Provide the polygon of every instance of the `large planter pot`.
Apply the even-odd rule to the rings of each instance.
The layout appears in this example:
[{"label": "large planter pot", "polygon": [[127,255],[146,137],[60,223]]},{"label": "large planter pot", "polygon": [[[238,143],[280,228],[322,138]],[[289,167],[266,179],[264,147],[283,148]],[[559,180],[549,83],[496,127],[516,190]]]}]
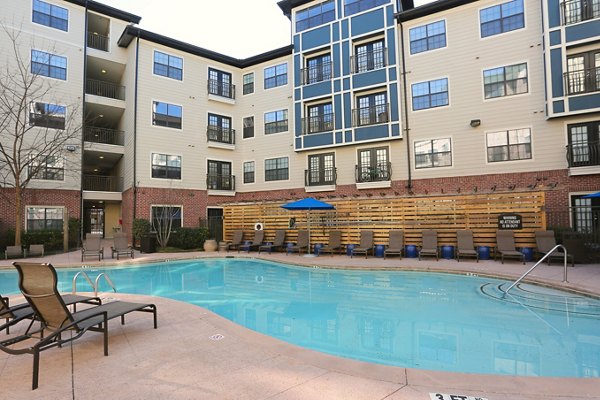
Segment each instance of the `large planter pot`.
[{"label": "large planter pot", "polygon": [[203,246],[205,252],[213,252],[217,250],[218,248],[218,244],[216,240],[212,239],[206,239]]}]

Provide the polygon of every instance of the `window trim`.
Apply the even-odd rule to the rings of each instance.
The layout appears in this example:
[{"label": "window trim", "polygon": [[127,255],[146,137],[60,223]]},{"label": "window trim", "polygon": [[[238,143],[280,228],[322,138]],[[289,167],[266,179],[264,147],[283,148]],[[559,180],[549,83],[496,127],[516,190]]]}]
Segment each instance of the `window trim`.
[{"label": "window trim", "polygon": [[[157,49],[153,49],[152,75],[157,77],[164,78],[181,82],[184,82],[184,71],[185,65],[183,57],[177,56]],[[181,72],[181,79],[174,78],[168,75],[168,71],[172,68],[173,69],[178,69],[174,67],[170,67],[167,63],[166,67],[167,69],[167,75],[163,75],[155,73],[155,68],[156,60],[155,58],[157,53],[165,55],[170,59],[171,57],[181,59],[181,65],[182,63]],[[165,65],[164,63],[159,65]]]},{"label": "window trim", "polygon": [[[249,116],[242,117],[242,140],[253,139],[256,137],[256,119],[255,115],[247,115]],[[245,130],[246,129],[245,124],[245,120],[249,118],[252,118],[252,124],[253,122],[252,129],[252,136],[245,137]]]},{"label": "window trim", "polygon": [[[179,104],[170,103],[165,101],[153,99],[152,101],[151,114],[151,119],[150,123],[151,127],[155,128],[159,128],[171,130],[176,130],[183,131],[183,112],[184,114],[183,106]],[[162,103],[167,105],[176,106],[181,108],[181,119],[180,123],[181,125],[179,128],[170,126],[157,125],[154,121],[155,119],[154,114],[155,116],[154,104],[156,103]]]},{"label": "window trim", "polygon": [[[32,208],[43,208],[44,210],[51,209],[62,209],[63,218],[62,221],[62,229],[64,229],[65,223],[64,216],[65,218],[65,212],[67,209],[67,207],[63,205],[44,205],[26,204],[24,210],[25,210],[24,215],[24,231],[29,233],[28,221],[29,221],[28,217],[29,215],[28,210]],[[37,229],[33,229],[30,231],[37,231]],[[48,220],[45,217],[44,221]],[[46,216],[46,211],[44,211],[44,212]],[[47,227],[43,230],[48,229]]]},{"label": "window trim", "polygon": [[[443,77],[435,78],[429,80],[410,83],[410,87],[411,111],[414,112],[419,112],[429,110],[434,110],[439,109],[443,107],[450,107],[451,103],[450,92],[450,78],[447,76]],[[448,100],[447,104],[436,106],[417,109],[414,108],[414,103],[413,86],[419,84],[426,83],[430,83],[436,81],[444,80],[444,78],[447,82],[447,100]],[[431,96],[431,92],[429,91],[427,96]],[[438,93],[444,93],[442,92],[435,92]],[[417,97],[422,97],[421,95]]]},{"label": "window trim", "polygon": [[[264,181],[265,183],[270,182],[275,182],[290,181],[291,177],[290,176],[290,156],[288,155],[279,155],[281,156],[276,156],[268,158],[265,158],[263,163],[264,167]],[[266,162],[269,160],[278,160],[280,159],[287,159],[288,163],[287,168],[287,178],[285,179],[280,179],[268,180],[267,177],[267,171],[273,171],[267,168]]]},{"label": "window trim", "polygon": [[[277,134],[286,133],[290,131],[290,126],[289,109],[287,108],[283,108],[285,109],[280,109],[268,111],[263,112],[263,134],[264,136]],[[266,114],[272,113],[276,113],[280,112],[285,110],[287,119],[284,121],[287,121],[287,127],[285,130],[273,132],[267,132],[267,129]],[[276,123],[284,120],[277,120],[274,122],[269,122],[272,123]],[[255,125],[256,127],[256,123],[255,121]]]},{"label": "window trim", "polygon": [[[65,182],[65,170],[66,158],[62,154],[58,153],[54,155],[48,155],[38,154],[34,157],[32,156],[33,159],[29,161],[29,166],[27,172],[27,176],[32,178],[30,179],[37,182],[43,181],[46,182]],[[48,179],[44,173],[44,177],[37,178],[35,174],[31,175],[31,168],[35,165],[41,165],[43,161],[43,165],[38,169],[37,173],[43,172],[47,172],[49,168],[48,166],[47,159],[49,157],[54,157],[60,161],[61,167],[50,167],[51,171],[52,170],[60,171],[60,179]]]},{"label": "window trim", "polygon": [[[297,10],[293,13],[292,27],[294,33],[298,33],[310,30],[315,28],[332,22],[336,20],[337,14],[337,0],[323,0],[316,4],[310,5],[301,9]],[[321,7],[321,11],[318,15],[321,21],[313,25],[309,24],[303,29],[298,29],[298,13],[306,12],[310,9],[316,9],[317,7]],[[322,6],[326,3],[333,3],[333,18],[330,20],[326,20],[324,21],[322,17],[325,13],[322,12]],[[306,20],[310,20],[310,18],[306,18]]]},{"label": "window trim", "polygon": [[[263,90],[269,90],[284,87],[289,85],[290,81],[290,71],[289,64],[287,61],[280,63],[263,68]],[[278,85],[267,87],[266,83],[268,79],[275,79],[275,83],[277,83],[277,78],[282,75],[276,75],[277,67],[285,64],[286,68],[286,72],[285,74],[286,80],[285,84]],[[266,78],[266,70],[271,68],[275,68],[275,74],[271,77]]]},{"label": "window trim", "polygon": [[[448,40],[448,22],[446,17],[427,23],[419,25],[411,26],[413,27],[408,28],[408,52],[409,56],[417,56],[425,53],[429,54],[429,53],[445,49],[449,47]],[[434,24],[439,22],[444,22],[444,32],[445,44],[443,47],[439,47],[431,49],[427,49],[416,53],[412,53],[411,46],[412,41],[410,37],[410,30],[422,27],[426,27],[433,24]],[[426,39],[430,38],[426,35]]]},{"label": "window trim", "polygon": [[348,17],[354,15],[360,14],[374,9],[378,7],[387,6],[390,2],[390,0],[375,0],[375,5],[365,8],[361,8],[360,4],[366,1],[364,0],[355,0],[351,3],[356,3],[358,6],[358,10],[354,12],[347,12],[347,0],[344,0],[342,5],[343,7],[343,13],[344,17]]},{"label": "window trim", "polygon": [[[29,104],[29,111],[28,120],[29,126],[37,127],[43,129],[48,129],[65,130],[66,128],[68,114],[67,113],[67,106],[39,101],[32,100]],[[39,114],[35,112],[36,106],[34,106],[38,104],[42,104],[45,106],[51,106],[60,107],[64,110],[64,114],[59,115],[62,119],[62,127],[59,128],[45,125],[39,125],[34,122],[36,121],[32,121],[31,115],[46,115],[44,114]],[[50,117],[54,115],[49,113],[47,115]]]},{"label": "window trim", "polygon": [[526,1],[522,0],[523,10],[523,27],[515,29],[508,31],[504,31],[494,34],[486,36],[482,36],[482,32],[481,25],[482,27],[481,15],[481,11],[491,8],[501,6],[505,4],[509,3],[515,0],[507,0],[509,1],[504,1],[493,5],[489,5],[484,7],[478,8],[478,23],[479,39],[484,40],[502,35],[520,31],[522,29],[527,29],[527,16]]},{"label": "window trim", "polygon": [[[63,56],[41,50],[38,50],[34,48],[31,48],[30,55],[30,66],[29,71],[33,74],[45,78],[53,79],[65,82],[68,82],[68,66],[69,64],[67,56]],[[40,74],[38,71],[37,73],[33,71],[34,65],[34,60],[33,53],[34,51],[39,53],[43,53],[50,56],[49,60],[50,62],[51,57],[55,57],[61,58],[65,60],[65,65],[64,69],[65,73],[65,79],[54,77],[55,76]],[[51,63],[43,65],[47,65],[49,73],[50,75],[50,69]],[[61,67],[55,67],[58,68],[63,68]]]},{"label": "window trim", "polygon": [[[333,150],[328,152],[309,154],[306,158],[306,166],[307,176],[305,176],[305,186],[313,187],[316,186],[331,186],[336,185],[337,177],[337,171],[336,160],[337,152]],[[316,158],[320,160],[321,164],[327,156],[332,156],[332,178],[330,182],[325,180],[318,180],[312,185],[310,180],[311,174],[311,159]],[[327,168],[320,165],[318,172],[319,177],[325,174]]]},{"label": "window trim", "polygon": [[[450,168],[454,167],[454,154],[452,141],[453,137],[449,136],[447,137],[425,138],[417,140],[413,140],[413,146],[412,150],[414,157],[413,161],[414,163],[414,171],[421,170],[425,171],[439,168]],[[437,154],[442,154],[447,152],[433,152],[433,141],[437,140],[449,140],[450,144],[450,165],[434,165],[433,160],[433,156]],[[417,157],[416,146],[418,142],[429,142],[432,147],[430,153],[426,153],[431,157],[432,162],[431,165],[424,167],[417,167]]]},{"label": "window trim", "polygon": [[[153,179],[162,181],[169,180],[182,181],[183,179],[183,156],[180,154],[170,154],[162,153],[158,151],[151,151],[150,154],[150,179]],[[154,177],[152,173],[154,164],[153,163],[153,156],[154,154],[163,155],[169,157],[167,156],[172,156],[179,157],[180,165],[179,169],[180,171],[180,176],[179,178],[159,177]]]},{"label": "window trim", "polygon": [[[384,69],[389,66],[388,51],[385,34],[383,33],[378,33],[378,34],[369,36],[365,38],[360,38],[352,42],[351,46],[350,65],[350,74],[357,74]],[[375,61],[373,61],[373,68],[367,68],[361,71],[358,67],[358,53],[357,51],[359,47],[365,47],[380,42],[382,43],[381,51],[383,52],[383,56],[382,65],[375,65]],[[370,54],[376,54],[372,49],[371,52],[366,52],[367,56]],[[367,65],[368,63],[368,56],[367,58]]]},{"label": "window trim", "polygon": [[[485,155],[486,165],[503,165],[503,163],[522,162],[534,161],[533,136],[533,130],[532,126],[522,126],[520,127],[514,127],[503,129],[491,129],[484,132],[484,137]],[[504,132],[508,135],[510,131],[522,130],[525,129],[529,130],[530,136],[530,143],[529,141],[531,157],[530,158],[516,159],[511,159],[495,161],[489,161],[488,151],[490,147],[488,145],[488,134],[495,133]],[[508,149],[510,149],[511,144],[507,142]],[[510,157],[510,151],[509,154]]]},{"label": "window trim", "polygon": [[[175,208],[176,207],[180,209],[180,214],[181,218],[180,219],[181,223],[180,228],[184,227],[184,213],[183,208],[184,210],[183,204],[166,204],[162,203],[160,204],[151,204],[150,207],[150,218],[151,232],[157,232],[154,230],[153,217],[153,208],[158,207],[162,208],[167,207],[171,207]],[[179,229],[179,228],[171,228],[174,230]]]},{"label": "window trim", "polygon": [[[257,164],[255,160],[249,160],[245,161],[242,161],[242,178],[243,184],[255,184],[257,179]],[[253,164],[253,181],[251,182],[246,182],[246,175],[245,166],[248,162]]]},{"label": "window trim", "polygon": [[[252,71],[242,75],[242,95],[244,96],[248,96],[256,93],[256,75],[254,71]],[[244,80],[244,78],[249,75],[252,75],[252,91],[247,93],[246,92],[246,85],[247,85]]]},{"label": "window trim", "polygon": [[[329,98],[324,98],[305,103],[303,109],[304,116],[302,119],[302,135],[307,135],[316,134],[334,131],[336,123],[335,118],[335,111],[333,99]],[[332,106],[331,107],[331,114],[324,114],[320,113],[317,117],[322,118],[328,115],[332,116],[331,117],[331,129],[327,129],[314,131],[310,131],[310,110],[314,108],[321,108],[328,105]],[[321,124],[325,125],[326,121],[322,121]]]},{"label": "window trim", "polygon": [[[37,25],[52,29],[56,31],[64,32],[65,33],[69,33],[71,14],[69,8],[60,6],[52,2],[47,1],[43,0],[37,0],[44,3],[50,5],[51,7],[55,7],[66,10],[67,14],[67,18],[66,20],[67,26],[66,30],[50,25],[43,24],[39,22],[34,21],[34,12],[36,12],[34,8],[34,3],[36,0],[32,0],[30,4],[31,4],[31,22]],[[49,16],[51,20],[52,18],[51,13]],[[43,15],[48,15],[47,13]],[[56,16],[55,18],[59,19]]]}]

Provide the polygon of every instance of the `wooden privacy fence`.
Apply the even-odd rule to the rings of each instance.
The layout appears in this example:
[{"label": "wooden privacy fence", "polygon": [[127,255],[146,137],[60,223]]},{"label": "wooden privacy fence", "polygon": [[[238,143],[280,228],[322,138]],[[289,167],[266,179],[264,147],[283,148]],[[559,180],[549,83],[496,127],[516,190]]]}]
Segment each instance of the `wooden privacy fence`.
[{"label": "wooden privacy fence", "polygon": [[[503,193],[442,196],[437,197],[373,198],[347,198],[329,201],[336,209],[331,211],[290,211],[282,208],[283,202],[237,203],[224,205],[224,240],[231,240],[233,230],[244,230],[244,240],[252,240],[255,224],[260,223],[265,231],[265,241],[273,241],[276,229],[286,229],[286,242],[296,242],[298,229],[307,229],[307,223],[310,223],[311,243],[327,243],[329,230],[341,230],[343,244],[358,244],[361,230],[373,230],[374,234],[375,244],[387,244],[390,229],[403,229],[405,234],[405,244],[421,245],[422,229],[437,229],[439,245],[456,245],[456,230],[473,229],[475,245],[496,246],[495,239],[499,216],[508,213],[522,215],[522,229],[515,231],[515,239],[517,247],[535,247],[534,231],[546,229],[545,202],[544,192],[524,192],[522,193]],[[295,219],[295,227],[290,227],[291,219]]]}]

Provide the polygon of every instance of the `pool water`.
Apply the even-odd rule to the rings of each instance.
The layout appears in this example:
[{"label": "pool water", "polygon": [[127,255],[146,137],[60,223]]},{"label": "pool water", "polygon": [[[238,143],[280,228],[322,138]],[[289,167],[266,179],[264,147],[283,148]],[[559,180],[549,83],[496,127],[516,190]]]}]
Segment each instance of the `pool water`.
[{"label": "pool water", "polygon": [[[99,272],[106,272],[121,292],[161,296],[199,305],[248,328],[303,347],[343,357],[383,364],[423,369],[473,373],[529,376],[600,377],[600,300],[527,284],[520,284],[502,297],[510,282],[483,277],[432,273],[395,271],[355,271],[297,267],[257,260],[239,259],[204,259],[200,260],[87,270],[92,280]],[[0,294],[18,293],[16,271],[2,271],[0,275]],[[60,291],[70,292],[73,277],[79,269],[59,270]],[[82,278],[78,283],[78,291],[89,291],[87,284]],[[100,291],[110,292],[110,287],[101,285]]]}]

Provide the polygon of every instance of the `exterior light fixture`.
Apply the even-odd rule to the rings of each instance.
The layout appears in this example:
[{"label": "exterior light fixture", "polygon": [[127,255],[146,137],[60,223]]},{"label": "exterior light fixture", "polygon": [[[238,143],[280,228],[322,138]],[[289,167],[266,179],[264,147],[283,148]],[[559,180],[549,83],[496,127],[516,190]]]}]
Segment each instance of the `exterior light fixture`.
[{"label": "exterior light fixture", "polygon": [[477,127],[481,125],[481,120],[479,119],[474,119],[470,121],[470,126],[474,128]]}]

